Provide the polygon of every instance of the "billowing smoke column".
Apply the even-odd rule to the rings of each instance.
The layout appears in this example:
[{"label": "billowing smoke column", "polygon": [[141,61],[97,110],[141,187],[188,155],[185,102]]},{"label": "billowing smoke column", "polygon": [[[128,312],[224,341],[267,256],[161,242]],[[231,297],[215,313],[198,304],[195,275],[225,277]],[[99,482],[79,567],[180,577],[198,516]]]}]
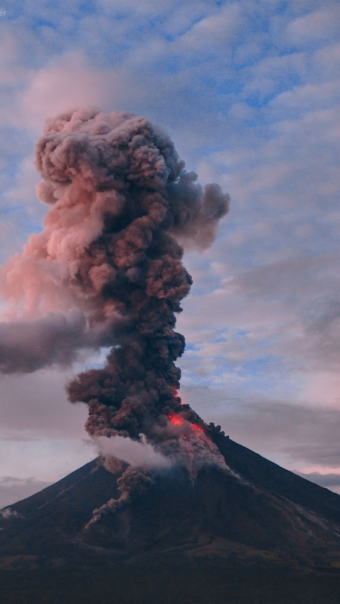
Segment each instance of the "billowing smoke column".
[{"label": "billowing smoke column", "polygon": [[[126,113],[102,113],[98,110],[87,108],[49,120],[36,147],[36,165],[43,179],[37,188],[39,198],[51,207],[45,218],[44,230],[30,239],[22,254],[13,258],[3,272],[2,289],[9,302],[5,323],[0,324],[0,368],[4,371],[32,371],[46,364],[70,363],[81,348],[111,347],[105,367],[80,374],[68,387],[69,401],[86,403],[90,409],[86,430],[93,437],[112,437],[116,435],[138,439],[142,434],[165,455],[189,459],[193,467],[210,457],[216,460],[218,452],[206,434],[204,423],[189,406],[182,403],[178,395],[180,371],[174,364],[184,351],[184,337],[175,331],[176,316],[181,310],[180,302],[189,292],[192,279],[182,264],[183,244],[206,248],[213,242],[219,220],[228,212],[229,198],[216,183],[200,188],[195,172],[186,172],[169,137],[145,119]],[[21,325],[24,337],[21,349],[18,337]]]}]

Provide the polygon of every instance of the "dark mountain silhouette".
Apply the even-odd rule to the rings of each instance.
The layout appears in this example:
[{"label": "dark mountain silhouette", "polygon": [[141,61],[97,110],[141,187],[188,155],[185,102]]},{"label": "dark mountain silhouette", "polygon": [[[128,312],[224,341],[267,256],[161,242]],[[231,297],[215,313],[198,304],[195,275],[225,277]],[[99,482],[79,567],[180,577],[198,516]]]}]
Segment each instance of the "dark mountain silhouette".
[{"label": "dark mountain silhouette", "polygon": [[1,602],[5,604],[47,603],[146,604],[196,604],[249,603],[333,604],[340,602],[340,500],[339,496],[280,467],[220,434],[213,436],[227,463],[241,478],[235,477],[215,467],[204,467],[193,481],[185,469],[178,468],[160,475],[144,494],[85,530],[94,510],[113,497],[118,497],[117,483],[120,473],[114,474],[107,471],[99,458],[37,494],[12,506],[3,513],[0,535],[0,574]]}]

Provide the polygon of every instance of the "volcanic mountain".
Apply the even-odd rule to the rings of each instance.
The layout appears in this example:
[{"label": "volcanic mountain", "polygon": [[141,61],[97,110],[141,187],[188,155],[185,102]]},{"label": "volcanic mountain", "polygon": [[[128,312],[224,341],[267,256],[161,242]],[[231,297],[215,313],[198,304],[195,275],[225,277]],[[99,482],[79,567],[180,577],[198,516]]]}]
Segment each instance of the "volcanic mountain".
[{"label": "volcanic mountain", "polygon": [[271,603],[333,604],[340,602],[340,499],[338,495],[297,476],[216,432],[213,439],[232,472],[213,466],[202,467],[194,479],[185,468],[178,467],[161,473],[145,492],[86,528],[94,510],[119,495],[116,483],[125,468],[118,464],[116,472],[105,469],[102,458],[98,458],[48,488],[2,511],[0,539],[0,569],[1,603],[6,604],[56,603],[137,604],[170,604]]}]

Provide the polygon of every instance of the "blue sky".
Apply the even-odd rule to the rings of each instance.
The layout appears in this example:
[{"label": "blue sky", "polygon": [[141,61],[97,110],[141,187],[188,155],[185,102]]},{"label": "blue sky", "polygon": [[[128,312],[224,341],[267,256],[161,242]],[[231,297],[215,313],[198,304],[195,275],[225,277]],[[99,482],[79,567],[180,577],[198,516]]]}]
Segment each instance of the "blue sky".
[{"label": "blue sky", "polygon": [[[183,370],[182,395],[207,419],[220,423],[232,438],[291,469],[307,473],[340,474],[340,403],[339,352],[340,319],[339,232],[340,42],[339,37],[340,5],[332,1],[241,0],[233,2],[154,0],[98,0],[94,2],[17,1],[1,8],[7,12],[0,19],[0,67],[1,107],[0,112],[1,262],[21,249],[30,233],[40,231],[45,208],[36,200],[34,185],[40,180],[33,165],[34,145],[47,118],[72,107],[93,104],[107,110],[126,109],[159,123],[171,136],[188,169],[197,171],[201,183],[218,181],[231,196],[231,207],[213,247],[203,253],[189,252],[184,261],[194,278],[192,293],[186,300],[177,327],[187,336],[187,351],[180,364]],[[2,421],[0,448],[0,493],[21,481],[23,487],[58,479],[94,456],[83,428],[87,409],[67,404],[63,385],[76,368],[63,372],[55,368],[27,376],[5,376],[0,379],[0,410]]]}]

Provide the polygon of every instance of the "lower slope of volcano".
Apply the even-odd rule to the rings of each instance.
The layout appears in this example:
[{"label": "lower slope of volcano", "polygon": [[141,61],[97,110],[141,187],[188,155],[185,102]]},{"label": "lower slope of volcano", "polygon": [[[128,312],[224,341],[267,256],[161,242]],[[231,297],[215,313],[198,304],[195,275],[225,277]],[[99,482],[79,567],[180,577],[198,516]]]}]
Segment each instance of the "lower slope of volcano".
[{"label": "lower slope of volcano", "polygon": [[340,497],[281,468],[220,434],[213,437],[229,466],[239,477],[210,466],[203,468],[193,481],[184,469],[179,468],[160,474],[144,495],[85,529],[94,509],[119,496],[116,475],[107,471],[99,458],[39,493],[14,505],[2,516],[0,536],[0,584],[3,604],[50,603],[147,604],[156,603],[182,604],[258,603],[340,603]]}]

